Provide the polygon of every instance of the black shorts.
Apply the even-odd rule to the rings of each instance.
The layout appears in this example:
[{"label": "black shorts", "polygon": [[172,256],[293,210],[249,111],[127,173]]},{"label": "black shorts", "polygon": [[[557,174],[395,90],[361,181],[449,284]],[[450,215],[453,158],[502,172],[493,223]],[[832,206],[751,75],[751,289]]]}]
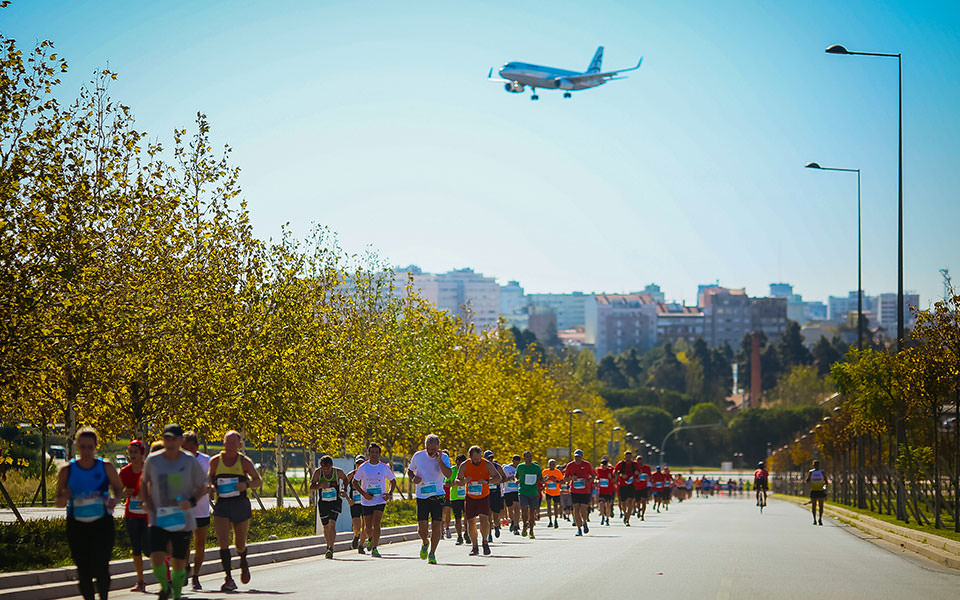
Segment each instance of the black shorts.
[{"label": "black shorts", "polygon": [[661,499],[669,500],[671,496],[672,489],[670,488],[664,488],[661,493]]},{"label": "black shorts", "polygon": [[489,498],[490,511],[493,513],[498,513],[502,511],[504,507],[504,503],[499,489],[495,490],[490,489]]},{"label": "black shorts", "polygon": [[148,556],[152,550],[149,541],[149,524],[147,518],[131,518],[124,518],[126,530],[130,541],[133,556],[139,555]]},{"label": "black shorts", "polygon": [[193,535],[193,531],[177,531],[171,532],[156,526],[152,526],[149,533],[151,548],[151,552],[167,552],[168,542],[172,547],[172,551],[171,556],[176,559],[186,559],[189,553],[190,543]]},{"label": "black shorts", "polygon": [[454,516],[458,519],[462,517],[464,512],[465,502],[463,499],[452,499],[449,502]]},{"label": "black shorts", "polygon": [[205,527],[209,527],[211,519],[211,516],[205,517],[196,517],[196,527],[197,529]]},{"label": "black shorts", "polygon": [[234,497],[236,498],[219,499],[213,508],[213,516],[219,518],[227,518],[232,523],[236,524],[250,519],[252,513],[249,499],[245,497]]},{"label": "black shorts", "polygon": [[438,522],[442,521],[442,515],[444,496],[440,495],[436,495],[431,497],[423,499],[419,498],[416,499],[417,515],[417,521],[421,522],[425,521]]},{"label": "black shorts", "polygon": [[362,517],[362,506],[360,503],[356,503],[350,506],[350,510],[351,518],[355,519]]},{"label": "black shorts", "polygon": [[377,505],[371,506],[362,506],[361,512],[363,516],[368,516],[372,515],[376,512],[384,513],[386,504],[382,503]]},{"label": "black shorts", "polygon": [[604,502],[613,502],[614,498],[614,494],[599,494],[598,499],[599,497],[599,501]]},{"label": "black shorts", "polygon": [[754,485],[755,490],[762,490],[766,491],[768,488],[767,480],[763,479],[765,480],[755,480]]},{"label": "black shorts", "polygon": [[503,502],[506,507],[511,507],[515,503],[519,502],[519,492],[510,492],[503,495]]},{"label": "black shorts", "polygon": [[825,499],[827,495],[825,490],[810,490],[810,496],[811,500],[816,499]]},{"label": "black shorts", "polygon": [[329,501],[321,501],[317,502],[318,514],[321,520],[321,524],[325,526],[329,523],[331,519],[335,522],[339,516],[342,509],[342,505],[340,499]]},{"label": "black shorts", "polygon": [[623,486],[618,489],[618,494],[621,501],[624,500],[634,499],[636,496],[635,491],[631,483]]},{"label": "black shorts", "polygon": [[591,493],[570,493],[572,504],[582,504],[586,505],[590,504],[591,498]]},{"label": "black shorts", "polygon": [[556,494],[558,495],[547,495],[545,496],[547,504],[553,503],[554,504],[560,504],[560,500],[561,494]]},{"label": "black shorts", "polygon": [[635,498],[644,500],[645,501],[649,499],[650,495],[650,488],[644,488],[635,490]]}]

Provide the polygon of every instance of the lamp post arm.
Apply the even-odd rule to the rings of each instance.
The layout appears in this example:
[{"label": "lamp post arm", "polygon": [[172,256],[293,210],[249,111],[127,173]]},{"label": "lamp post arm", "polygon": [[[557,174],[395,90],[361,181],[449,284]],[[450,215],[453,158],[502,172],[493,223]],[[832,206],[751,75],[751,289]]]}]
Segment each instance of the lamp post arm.
[{"label": "lamp post arm", "polygon": [[660,446],[660,462],[662,465],[665,452],[665,445],[669,438],[675,433],[682,430],[686,430],[718,427],[723,426],[723,421],[717,423],[700,425],[683,425],[676,427],[666,434]]}]

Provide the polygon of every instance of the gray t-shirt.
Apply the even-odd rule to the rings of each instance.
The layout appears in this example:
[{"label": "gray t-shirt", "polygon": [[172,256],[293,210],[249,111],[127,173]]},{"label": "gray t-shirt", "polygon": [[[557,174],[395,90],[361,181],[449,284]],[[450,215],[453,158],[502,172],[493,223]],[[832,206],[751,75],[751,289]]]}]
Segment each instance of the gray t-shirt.
[{"label": "gray t-shirt", "polygon": [[[200,464],[191,454],[181,451],[175,460],[166,459],[162,450],[148,455],[143,468],[143,481],[151,483],[151,500],[150,523],[157,524],[157,507],[172,507],[178,504],[177,498],[188,500],[196,490],[206,482],[206,477]],[[192,531],[196,525],[192,511],[187,511],[183,531]]]}]

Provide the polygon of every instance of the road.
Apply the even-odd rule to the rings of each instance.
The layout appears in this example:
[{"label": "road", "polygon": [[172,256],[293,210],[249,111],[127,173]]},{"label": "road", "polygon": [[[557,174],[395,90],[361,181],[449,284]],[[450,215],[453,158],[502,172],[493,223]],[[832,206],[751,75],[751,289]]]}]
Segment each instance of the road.
[{"label": "road", "polygon": [[[647,521],[628,528],[617,522],[609,527],[595,526],[581,539],[565,521],[557,530],[539,528],[536,541],[505,534],[494,546],[490,557],[467,557],[468,548],[444,540],[438,551],[439,566],[431,566],[417,558],[419,541],[383,546],[381,560],[359,555],[352,551],[336,553],[334,561],[317,557],[254,568],[252,584],[240,588],[246,599],[283,597],[289,599],[371,596],[407,598],[435,595],[460,599],[519,598],[630,598],[637,597],[719,599],[737,598],[792,599],[819,598],[921,599],[956,598],[960,583],[960,574],[924,561],[904,558],[866,541],[831,519],[822,527],[812,526],[807,512],[793,504],[773,500],[761,516],[750,499],[711,498],[675,503],[669,512],[649,515]],[[187,594],[197,600],[229,597],[218,590]],[[212,574],[201,579],[209,590],[217,590],[222,578]],[[142,600],[142,593],[111,593],[111,598]]]}]

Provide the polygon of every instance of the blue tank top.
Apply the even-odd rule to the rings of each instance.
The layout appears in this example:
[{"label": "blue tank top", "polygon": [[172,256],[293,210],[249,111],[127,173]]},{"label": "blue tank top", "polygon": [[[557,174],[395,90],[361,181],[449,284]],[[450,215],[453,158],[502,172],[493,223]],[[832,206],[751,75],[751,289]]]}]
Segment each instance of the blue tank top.
[{"label": "blue tank top", "polygon": [[82,468],[75,459],[71,459],[67,484],[71,494],[71,499],[67,507],[67,517],[73,517],[73,499],[98,495],[106,495],[109,485],[109,481],[105,469],[104,462],[101,458],[97,458],[95,464],[89,469]]}]

